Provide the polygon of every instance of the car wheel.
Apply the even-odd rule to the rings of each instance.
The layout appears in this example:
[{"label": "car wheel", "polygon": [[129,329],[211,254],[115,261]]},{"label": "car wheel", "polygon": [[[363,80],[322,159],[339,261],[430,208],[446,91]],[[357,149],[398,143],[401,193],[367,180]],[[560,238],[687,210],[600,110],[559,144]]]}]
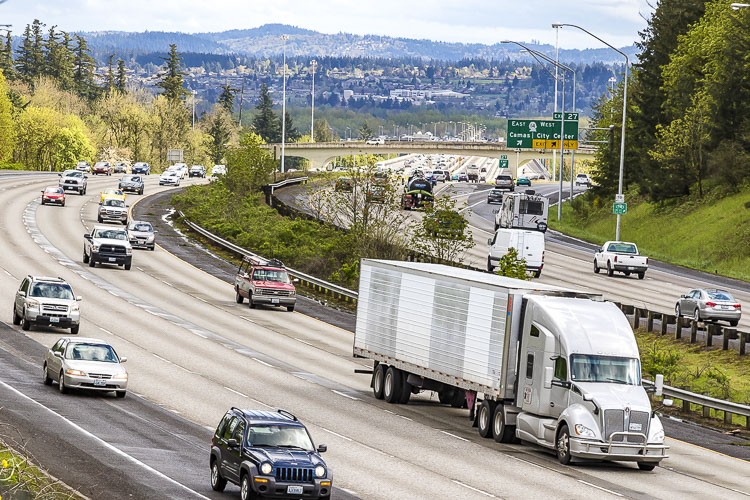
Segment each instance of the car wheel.
[{"label": "car wheel", "polygon": [[63,371],[61,371],[59,375],[58,386],[59,392],[65,395],[68,391],[67,387],[65,386],[64,377]]},{"label": "car wheel", "polygon": [[83,263],[85,263],[85,264],[89,262],[89,257],[84,250],[82,261],[83,259]]},{"label": "car wheel", "polygon": [[21,317],[17,314],[15,306],[15,304],[13,304],[13,310],[12,323],[15,325],[19,325],[21,322]]},{"label": "car wheel", "polygon": [[639,462],[637,464],[639,469],[643,471],[653,471],[656,466],[657,465],[653,463]]},{"label": "car wheel", "polygon": [[249,306],[250,308],[255,309],[256,307],[252,297],[252,293],[250,293],[248,298]]},{"label": "car wheel", "polygon": [[492,424],[494,409],[495,405],[493,401],[483,400],[480,405],[477,417],[477,423],[480,436],[486,438],[492,438]]},{"label": "car wheel", "polygon": [[61,205],[61,207],[64,207],[65,206],[65,202],[64,201]]},{"label": "car wheel", "polygon": [[491,263],[491,260],[488,256],[487,267],[488,272],[494,272],[494,267]]},{"label": "car wheel", "polygon": [[645,272],[641,272],[639,273],[638,274],[638,278],[639,280],[643,280],[645,276]]},{"label": "car wheel", "polygon": [[400,370],[390,365],[386,371],[385,376],[383,394],[384,392],[384,399],[389,403],[396,404],[400,400],[402,385],[401,381],[402,375]]},{"label": "car wheel", "polygon": [[256,497],[252,489],[250,482],[250,476],[248,473],[244,473],[241,478],[240,485],[240,496],[241,500],[255,500]]},{"label": "car wheel", "polygon": [[373,372],[372,381],[372,386],[374,395],[377,399],[382,400],[384,396],[384,381],[385,377],[386,365],[379,363],[375,368]]},{"label": "car wheel", "polygon": [[126,270],[130,270],[131,268],[132,263],[131,265],[131,263],[127,263],[124,265],[124,269]]},{"label": "car wheel", "polygon": [[116,397],[121,399],[126,397],[126,391],[115,391]]},{"label": "car wheel", "polygon": [[76,335],[79,333],[80,325],[79,323],[79,325],[75,325],[70,328],[70,332],[72,335]]},{"label": "car wheel", "polygon": [[295,307],[294,305],[290,305],[292,306],[287,306],[287,311],[289,312],[293,312]]},{"label": "car wheel", "polygon": [[31,322],[26,318],[26,313],[25,310],[22,318],[22,322],[21,327],[22,325],[22,330],[27,331],[29,331],[31,326]]},{"label": "car wheel", "polygon": [[43,367],[43,381],[44,385],[48,385],[48,386],[52,384],[52,380],[49,376],[46,363],[45,363]]},{"label": "car wheel", "polygon": [[556,445],[557,458],[560,463],[564,465],[568,465],[571,461],[570,444],[569,430],[567,425],[563,425],[558,434]]},{"label": "car wheel", "polygon": [[236,290],[236,295],[235,300],[237,304],[242,304],[244,300],[244,297],[241,296],[239,292],[239,291]]},{"label": "car wheel", "polygon": [[738,325],[739,320],[730,320],[728,321],[730,325],[730,326],[735,327]]},{"label": "car wheel", "polygon": [[694,311],[693,319],[696,323],[701,321],[700,312],[698,308],[697,307]]},{"label": "car wheel", "polygon": [[608,261],[607,264],[607,276],[612,277],[614,273],[613,269],[612,269],[610,261]]},{"label": "car wheel", "polygon": [[594,273],[597,274],[600,272],[600,269],[596,260],[597,259],[594,259],[593,266]]},{"label": "car wheel", "polygon": [[155,250],[155,246],[153,244],[149,249],[150,251],[154,251]]},{"label": "car wheel", "polygon": [[677,318],[681,317],[681,312],[680,307],[678,302],[675,307],[675,315]]},{"label": "car wheel", "polygon": [[223,492],[226,486],[227,482],[221,476],[218,465],[218,459],[213,459],[211,466],[211,486],[213,490],[219,492]]},{"label": "car wheel", "polygon": [[89,267],[95,267],[95,259],[94,261],[93,256],[90,256],[88,264],[89,264]]},{"label": "car wheel", "polygon": [[534,276],[535,278],[539,278],[541,275],[542,270],[538,270],[534,272]]},{"label": "car wheel", "polygon": [[103,223],[103,220],[101,216],[97,216],[99,217],[97,219],[99,223]]}]

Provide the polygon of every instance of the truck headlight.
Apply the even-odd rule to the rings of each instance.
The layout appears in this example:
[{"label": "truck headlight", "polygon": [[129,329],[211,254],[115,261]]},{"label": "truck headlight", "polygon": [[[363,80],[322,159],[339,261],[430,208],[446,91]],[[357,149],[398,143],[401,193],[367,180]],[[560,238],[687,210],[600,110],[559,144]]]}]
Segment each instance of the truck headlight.
[{"label": "truck headlight", "polygon": [[78,311],[79,311],[80,306],[79,306],[78,302],[74,302],[70,307],[71,312]]},{"label": "truck headlight", "polygon": [[326,473],[326,468],[321,465],[319,465],[315,467],[315,473],[316,477],[320,478],[324,477]]},{"label": "truck headlight", "polygon": [[126,255],[132,255],[132,248],[126,248]]},{"label": "truck headlight", "polygon": [[265,462],[261,464],[260,469],[261,473],[265,475],[270,475],[273,469],[272,465],[267,462]]},{"label": "truck headlight", "polygon": [[649,441],[654,442],[663,442],[665,437],[664,430],[662,429],[654,433]]},{"label": "truck headlight", "polygon": [[91,249],[93,253],[94,252],[98,252],[99,248],[99,246],[97,245],[92,245]]},{"label": "truck headlight", "polygon": [[152,234],[147,237],[147,241],[153,241],[155,236]]},{"label": "truck headlight", "polygon": [[585,426],[581,424],[576,424],[574,427],[576,434],[583,437],[591,438],[595,438],[595,434],[592,430]]},{"label": "truck headlight", "polygon": [[73,369],[69,369],[65,372],[69,375],[78,376],[86,376],[86,373],[80,370]]},{"label": "truck headlight", "polygon": [[126,373],[119,373],[121,374],[117,374],[112,377],[113,380],[128,380],[128,374]]}]

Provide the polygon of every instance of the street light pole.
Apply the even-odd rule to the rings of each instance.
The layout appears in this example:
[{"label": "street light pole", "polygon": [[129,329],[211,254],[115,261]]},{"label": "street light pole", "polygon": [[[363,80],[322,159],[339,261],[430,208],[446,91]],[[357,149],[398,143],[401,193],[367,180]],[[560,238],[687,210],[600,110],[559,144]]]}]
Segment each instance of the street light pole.
[{"label": "street light pole", "polygon": [[[554,23],[552,28],[557,28],[566,26],[578,29],[586,33],[606,45],[613,50],[617,52],[625,58],[624,83],[623,98],[622,122],[620,156],[618,187],[618,195],[622,196],[623,192],[623,181],[624,163],[625,145],[626,123],[627,101],[629,59],[627,55],[623,52],[587,30],[577,25],[562,23]],[[621,219],[621,215],[617,213],[616,220],[616,231],[615,240],[620,240]],[[741,6],[746,4],[737,4]]]},{"label": "street light pole", "polygon": [[[559,29],[556,29],[555,59],[555,81],[554,100],[554,104],[553,113],[558,111],[557,103],[558,97],[558,68],[557,64],[559,63]],[[552,180],[555,180],[556,151],[553,151],[553,165]]]},{"label": "street light pole", "polygon": [[312,73],[312,79],[311,102],[311,142],[313,143],[315,142],[314,135],[314,101],[315,93],[314,95],[315,77],[315,70],[317,63],[316,59],[311,61]]},{"label": "street light pole", "polygon": [[282,104],[282,139],[281,162],[281,172],[284,173],[285,171],[285,124],[286,120],[285,111],[286,100],[285,96],[286,82],[286,42],[290,37],[287,35],[282,35],[281,39],[283,42],[283,81]]}]

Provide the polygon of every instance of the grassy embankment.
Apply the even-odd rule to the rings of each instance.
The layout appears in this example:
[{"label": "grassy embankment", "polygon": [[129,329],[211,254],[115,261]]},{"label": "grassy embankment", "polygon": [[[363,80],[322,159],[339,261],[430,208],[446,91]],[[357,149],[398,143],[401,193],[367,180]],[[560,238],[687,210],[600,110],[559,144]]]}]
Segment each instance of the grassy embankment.
[{"label": "grassy embankment", "polygon": [[[679,204],[660,206],[628,195],[628,213],[622,216],[621,239],[635,242],[642,253],[652,258],[724,276],[750,281],[750,188],[746,188],[738,193],[721,195],[715,191],[703,200],[688,199]],[[615,224],[611,201],[587,194],[563,205],[562,221],[558,222],[555,217],[550,217],[550,228],[595,243],[601,243],[614,238]]]},{"label": "grassy embankment", "polygon": [[32,463],[23,455],[8,447],[0,440],[0,498],[15,498],[22,499],[27,498],[57,500],[76,500],[81,498],[65,485],[51,477]]}]

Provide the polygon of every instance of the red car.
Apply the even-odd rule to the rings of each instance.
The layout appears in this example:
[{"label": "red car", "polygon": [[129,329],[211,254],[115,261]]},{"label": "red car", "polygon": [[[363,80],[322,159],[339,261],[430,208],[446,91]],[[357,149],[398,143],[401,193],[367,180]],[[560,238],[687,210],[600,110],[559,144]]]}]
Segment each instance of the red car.
[{"label": "red car", "polygon": [[42,198],[41,203],[42,205],[49,204],[58,204],[65,207],[65,194],[63,188],[55,186],[51,186],[42,191]]},{"label": "red car", "polygon": [[113,168],[109,162],[104,161],[100,161],[95,164],[91,172],[95,175],[101,174],[110,175],[112,174]]}]

